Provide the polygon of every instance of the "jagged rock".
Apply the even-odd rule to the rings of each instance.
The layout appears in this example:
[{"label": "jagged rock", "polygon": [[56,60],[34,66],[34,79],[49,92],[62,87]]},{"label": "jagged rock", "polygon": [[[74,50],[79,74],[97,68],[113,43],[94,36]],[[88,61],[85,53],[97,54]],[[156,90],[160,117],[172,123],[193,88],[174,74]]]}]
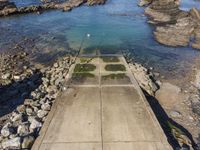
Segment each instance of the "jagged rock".
[{"label": "jagged rock", "polygon": [[21,113],[17,113],[15,111],[12,115],[11,120],[13,122],[19,121],[23,121],[23,117]]},{"label": "jagged rock", "polygon": [[34,118],[31,122],[30,129],[34,130],[35,129],[42,127],[42,123],[35,119]]},{"label": "jagged rock", "polygon": [[139,64],[135,63],[136,64],[131,64],[130,62],[129,66],[131,70],[139,84],[141,88],[143,88],[148,94],[153,96],[158,89],[158,87],[155,82],[151,79],[151,75],[148,72],[148,70]]},{"label": "jagged rock", "polygon": [[17,133],[21,136],[28,135],[29,133],[29,124],[28,123],[24,123],[24,124],[19,125],[17,129]]},{"label": "jagged rock", "polygon": [[17,107],[17,111],[20,113],[24,113],[26,111],[26,107],[24,105],[20,105]]},{"label": "jagged rock", "polygon": [[142,7],[142,6],[146,6],[150,4],[152,1],[153,0],[140,0],[138,4],[138,5]]},{"label": "jagged rock", "polygon": [[48,103],[46,103],[42,105],[41,108],[46,111],[50,111],[51,107],[52,106]]},{"label": "jagged rock", "polygon": [[2,145],[3,149],[20,149],[21,147],[21,141],[20,137],[15,137],[17,138],[9,139],[2,141]]},{"label": "jagged rock", "polygon": [[7,1],[9,0],[1,0],[0,3],[0,16],[3,16],[14,13],[18,10],[17,9],[14,3],[12,2]]},{"label": "jagged rock", "polygon": [[22,147],[23,149],[27,149],[31,148],[34,142],[35,138],[32,136],[27,136],[23,138]]},{"label": "jagged rock", "polygon": [[12,129],[11,124],[7,123],[6,126],[5,124],[1,130],[1,134],[3,137],[7,137],[13,133],[13,127]]}]

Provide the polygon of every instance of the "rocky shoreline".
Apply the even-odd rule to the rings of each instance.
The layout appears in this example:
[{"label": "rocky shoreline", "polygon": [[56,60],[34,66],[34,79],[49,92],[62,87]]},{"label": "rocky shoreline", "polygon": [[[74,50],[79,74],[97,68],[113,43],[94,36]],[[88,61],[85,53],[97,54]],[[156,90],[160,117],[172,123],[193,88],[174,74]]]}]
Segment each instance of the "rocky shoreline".
[{"label": "rocky shoreline", "polygon": [[[13,103],[15,103],[14,107],[8,112],[2,112],[1,108],[0,127],[0,149],[30,149],[35,140],[38,135],[41,128],[50,110],[53,103],[61,90],[67,90],[63,85],[67,76],[70,67],[74,60],[74,57],[66,56],[56,61],[52,66],[40,69],[35,69],[33,66],[29,67],[25,67],[24,71],[16,78],[13,78],[13,75],[16,71],[8,71],[1,74],[1,95],[7,96],[8,100],[2,99],[1,97],[2,108],[3,106],[5,110],[9,110],[4,107],[11,107]],[[29,70],[33,71],[28,74],[23,73]],[[16,57],[22,57],[19,52]],[[19,100],[17,99],[21,99],[20,103],[15,104]],[[7,101],[12,98],[12,102]],[[9,57],[14,57],[13,55]],[[10,75],[7,75],[9,72]]]},{"label": "rocky shoreline", "polygon": [[[185,82],[184,86],[176,85],[174,81],[166,80],[162,79],[159,73],[154,73],[154,69],[150,67],[149,70],[140,64],[136,63],[132,54],[125,51],[124,55],[128,63],[130,68],[142,90],[144,91],[145,95],[148,100],[164,131],[165,131],[169,141],[172,141],[171,144],[174,145],[173,149],[182,149],[180,148],[199,150],[200,148],[200,90],[199,92],[200,87],[199,68],[196,68],[192,74],[189,81]],[[169,121],[174,127],[169,126]],[[175,134],[173,133],[175,129]]]},{"label": "rocky shoreline", "polygon": [[181,10],[179,8],[180,1],[178,0],[141,0],[139,4],[139,6],[147,6],[145,9],[145,13],[148,17],[148,21],[149,23],[154,25],[156,29],[155,28],[154,35],[155,39],[160,43],[169,46],[190,46],[196,49],[200,49],[200,10],[196,9],[197,8],[192,8],[189,12]]},{"label": "rocky shoreline", "polygon": [[105,3],[107,1],[105,0],[70,0],[62,3],[58,3],[55,1],[45,3],[47,2],[45,2],[41,5],[33,5],[29,6],[21,7],[18,8],[13,2],[9,2],[9,0],[0,0],[0,17],[5,16],[16,14],[33,13],[35,12],[39,14],[46,10],[56,9],[60,9],[64,11],[69,11],[73,9],[74,8],[86,3],[87,4],[90,6],[93,5],[100,5]]}]

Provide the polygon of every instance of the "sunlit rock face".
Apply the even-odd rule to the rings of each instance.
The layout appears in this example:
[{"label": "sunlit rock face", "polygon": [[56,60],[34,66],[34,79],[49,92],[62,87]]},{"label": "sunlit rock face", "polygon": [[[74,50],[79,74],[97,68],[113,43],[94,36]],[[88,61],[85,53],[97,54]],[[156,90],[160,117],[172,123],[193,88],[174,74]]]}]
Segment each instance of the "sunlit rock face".
[{"label": "sunlit rock face", "polygon": [[0,16],[3,15],[5,15],[13,13],[17,11],[17,9],[14,3],[10,2],[7,0],[0,0]]},{"label": "sunlit rock face", "polygon": [[191,45],[193,48],[200,49],[200,12],[197,8],[193,8],[189,11],[186,11],[179,9],[180,1],[178,0],[153,0],[145,10],[145,14],[149,17],[149,23],[156,25],[156,28],[154,32],[154,36],[157,41],[162,44],[170,46],[186,46]]}]

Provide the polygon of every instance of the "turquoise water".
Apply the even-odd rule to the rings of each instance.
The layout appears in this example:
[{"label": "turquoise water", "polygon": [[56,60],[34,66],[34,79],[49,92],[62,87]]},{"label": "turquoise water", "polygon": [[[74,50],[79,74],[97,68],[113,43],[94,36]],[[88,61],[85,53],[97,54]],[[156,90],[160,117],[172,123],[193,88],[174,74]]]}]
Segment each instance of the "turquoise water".
[{"label": "turquoise water", "polygon": [[[13,16],[0,19],[0,50],[4,51],[11,48],[15,43],[22,42],[23,44],[23,39],[28,38],[34,39],[31,43],[26,45],[25,49],[28,51],[34,51],[34,61],[47,64],[52,60],[61,55],[70,51],[81,49],[91,50],[89,49],[99,48],[109,53],[113,50],[128,50],[134,54],[134,59],[148,67],[154,67],[156,71],[161,72],[161,74],[165,74],[166,77],[175,78],[186,75],[189,70],[191,64],[194,59],[199,56],[200,52],[191,48],[175,48],[163,46],[157,43],[154,39],[152,33],[153,27],[146,23],[146,18],[143,14],[143,8],[137,7],[137,1],[129,0],[108,0],[107,4],[103,6],[96,6],[92,7],[84,6],[74,9],[70,12],[52,11],[47,12],[40,15],[34,14],[28,14],[21,16]],[[86,37],[88,33],[91,37]],[[83,44],[81,45],[82,40]]]}]

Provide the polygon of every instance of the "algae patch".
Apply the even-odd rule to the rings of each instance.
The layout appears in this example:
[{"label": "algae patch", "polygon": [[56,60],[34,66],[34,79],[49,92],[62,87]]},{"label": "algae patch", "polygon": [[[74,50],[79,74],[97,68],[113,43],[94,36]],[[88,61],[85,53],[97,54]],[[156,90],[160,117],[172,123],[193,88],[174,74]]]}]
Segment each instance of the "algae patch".
[{"label": "algae patch", "polygon": [[102,60],[105,62],[119,62],[120,61],[118,57],[102,57]]},{"label": "algae patch", "polygon": [[109,64],[105,66],[105,70],[108,71],[126,71],[126,69],[124,65],[120,64]]},{"label": "algae patch", "polygon": [[120,79],[129,78],[125,75],[127,74],[121,73],[117,74],[111,74],[102,76],[103,81],[104,80],[111,79]]},{"label": "algae patch", "polygon": [[87,72],[94,71],[96,68],[96,66],[92,64],[76,64],[75,69],[74,67],[74,71],[75,73],[80,72]]}]

